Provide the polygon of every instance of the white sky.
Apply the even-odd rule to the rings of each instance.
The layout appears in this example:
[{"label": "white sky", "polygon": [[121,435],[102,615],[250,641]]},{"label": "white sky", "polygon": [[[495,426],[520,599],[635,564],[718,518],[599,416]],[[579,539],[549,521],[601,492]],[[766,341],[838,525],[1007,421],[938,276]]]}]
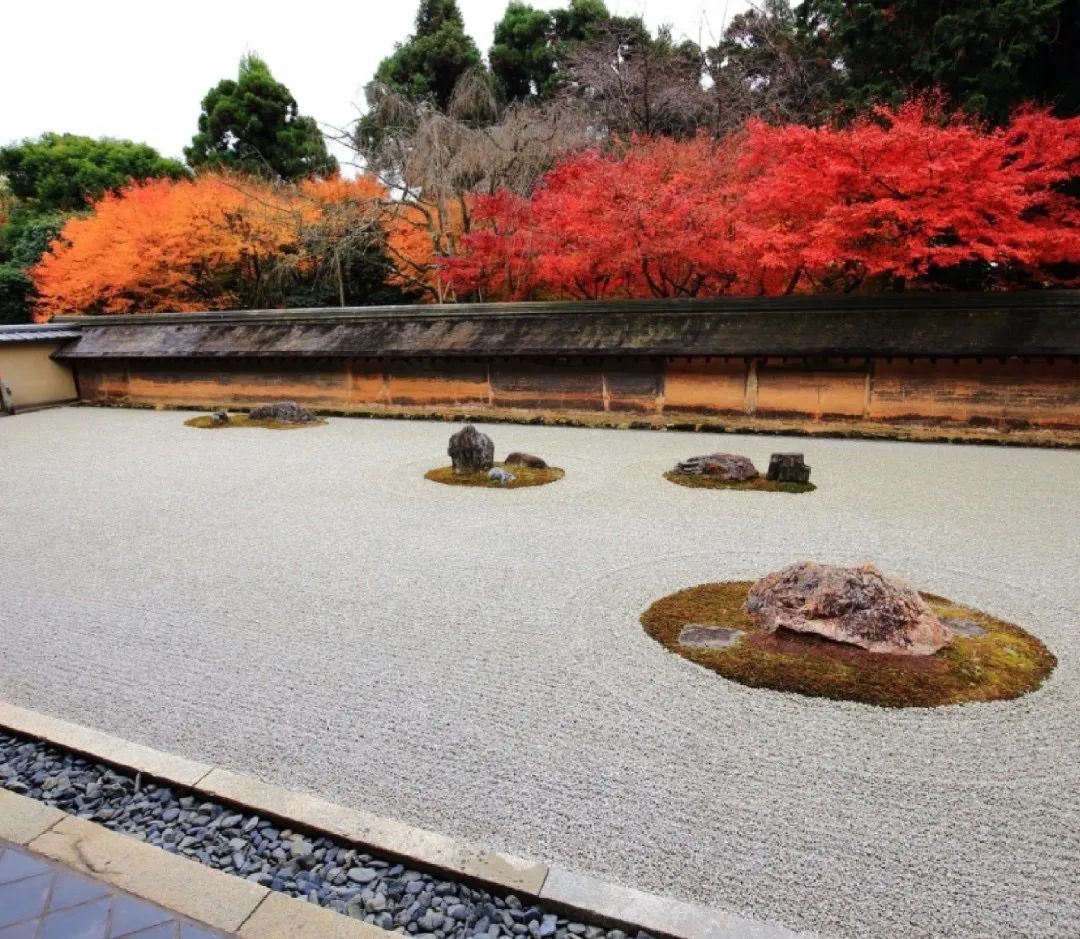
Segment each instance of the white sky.
[{"label": "white sky", "polygon": [[[0,61],[0,145],[48,131],[126,138],[151,144],[166,156],[182,157],[182,149],[194,135],[202,97],[220,78],[235,77],[240,56],[249,51],[258,52],[293,93],[302,112],[338,127],[350,121],[363,101],[362,86],[369,81],[379,61],[411,31],[419,0],[364,0],[306,5],[292,2],[279,15],[272,0],[193,0],[166,6],[144,0],[55,0],[5,4]],[[678,37],[715,39],[727,19],[749,4],[744,0],[606,0],[612,13],[643,14],[651,28],[670,22]],[[508,0],[458,0],[469,31],[485,55],[490,45],[494,25],[502,16]],[[550,9],[566,5],[557,0],[533,0],[534,6]]]}]

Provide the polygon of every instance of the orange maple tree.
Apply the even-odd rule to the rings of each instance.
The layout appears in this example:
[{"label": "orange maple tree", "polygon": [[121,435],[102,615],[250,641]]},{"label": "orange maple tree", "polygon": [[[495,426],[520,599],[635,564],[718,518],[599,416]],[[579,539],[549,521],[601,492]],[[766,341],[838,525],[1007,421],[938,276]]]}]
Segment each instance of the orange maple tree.
[{"label": "orange maple tree", "polygon": [[441,205],[421,200],[412,203],[398,202],[387,204],[383,222],[387,233],[386,251],[395,269],[389,279],[390,283],[412,293],[423,302],[452,302],[455,298],[453,287],[445,275],[442,261],[455,255],[461,240],[467,230],[471,196],[459,201],[444,200]]},{"label": "orange maple tree", "polygon": [[69,219],[55,243],[31,272],[39,298],[34,315],[39,321],[64,312],[111,314],[220,309],[265,303],[284,258],[291,272],[309,272],[337,251],[343,242],[359,236],[370,240],[384,206],[385,190],[369,178],[306,180],[294,188],[241,177],[205,173],[192,180],[152,180],[103,196],[88,216]]},{"label": "orange maple tree", "polygon": [[920,99],[895,109],[881,109],[847,127],[772,126],[752,121],[743,133],[721,140],[633,140],[612,150],[586,152],[567,159],[551,171],[528,200],[503,192],[476,200],[476,229],[464,238],[461,256],[441,261],[448,281],[461,295],[497,299],[709,296],[865,289],[903,283],[933,287],[940,272],[978,264],[989,287],[1070,282],[1069,266],[1080,264],[1080,202],[1067,186],[1080,172],[1080,119],[1062,120],[1040,110],[1022,110],[1006,126],[993,131],[962,117],[946,118],[933,99]]}]

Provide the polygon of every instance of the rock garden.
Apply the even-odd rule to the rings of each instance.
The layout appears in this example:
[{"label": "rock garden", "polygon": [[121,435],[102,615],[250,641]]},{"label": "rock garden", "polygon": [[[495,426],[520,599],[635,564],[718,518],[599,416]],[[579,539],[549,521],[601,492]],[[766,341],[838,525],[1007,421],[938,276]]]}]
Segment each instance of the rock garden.
[{"label": "rock garden", "polygon": [[763,476],[747,456],[720,452],[693,457],[679,463],[663,477],[676,484],[690,488],[726,489],[795,493],[812,492],[816,487],[809,482],[811,468],[806,464],[802,453],[772,453],[767,473]]},{"label": "rock garden", "polygon": [[565,474],[561,468],[551,467],[541,457],[518,451],[512,452],[501,462],[494,461],[494,442],[470,423],[450,438],[447,452],[452,461],[450,466],[431,470],[425,474],[425,478],[446,485],[509,489],[540,486],[560,480]]},{"label": "rock garden", "polygon": [[242,427],[257,427],[280,430],[316,426],[326,424],[326,420],[317,416],[308,409],[293,401],[286,401],[267,404],[255,408],[246,413],[231,413],[223,409],[195,417],[185,421],[186,426],[207,429],[216,429]]},{"label": "rock garden", "polygon": [[928,707],[1015,698],[1038,688],[1056,665],[1056,658],[1039,640],[1020,627],[938,596],[923,593],[869,565],[853,569],[804,561],[769,574],[755,582],[736,581],[698,585],[655,601],[641,617],[646,632],[670,651],[747,686],[891,707]]}]

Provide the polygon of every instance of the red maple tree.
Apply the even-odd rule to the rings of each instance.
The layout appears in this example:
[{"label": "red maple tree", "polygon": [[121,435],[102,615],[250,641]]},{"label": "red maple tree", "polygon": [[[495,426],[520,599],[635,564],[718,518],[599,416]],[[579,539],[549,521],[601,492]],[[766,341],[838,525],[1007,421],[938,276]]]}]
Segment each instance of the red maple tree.
[{"label": "red maple tree", "polygon": [[570,157],[550,172],[527,201],[504,192],[477,200],[475,230],[464,239],[461,256],[442,261],[446,277],[461,296],[502,299],[706,296],[867,289],[902,283],[931,287],[939,273],[967,264],[981,264],[990,285],[1067,283],[1069,278],[1056,266],[1080,263],[1080,201],[1068,191],[1069,180],[1080,174],[1080,119],[1060,120],[1041,110],[1023,110],[1006,126],[995,131],[963,118],[947,118],[933,99],[919,99],[895,109],[881,109],[847,127],[775,127],[752,121],[742,134],[719,141],[632,140],[611,152],[591,151]]}]

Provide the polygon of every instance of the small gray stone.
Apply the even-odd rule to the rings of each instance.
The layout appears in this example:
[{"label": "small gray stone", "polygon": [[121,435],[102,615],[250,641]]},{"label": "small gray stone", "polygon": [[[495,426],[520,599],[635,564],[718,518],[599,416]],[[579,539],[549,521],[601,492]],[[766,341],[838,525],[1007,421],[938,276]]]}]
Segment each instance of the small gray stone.
[{"label": "small gray stone", "polygon": [[960,618],[941,617],[941,621],[949,630],[955,634],[970,638],[979,638],[987,634],[988,630],[973,620]]},{"label": "small gray stone", "polygon": [[682,627],[678,637],[679,644],[691,648],[702,648],[719,649],[732,647],[740,642],[745,634],[740,629],[693,624],[687,624]]},{"label": "small gray stone", "polygon": [[362,885],[367,884],[376,879],[378,875],[375,870],[368,868],[351,868],[348,873],[348,879],[353,882]]}]

